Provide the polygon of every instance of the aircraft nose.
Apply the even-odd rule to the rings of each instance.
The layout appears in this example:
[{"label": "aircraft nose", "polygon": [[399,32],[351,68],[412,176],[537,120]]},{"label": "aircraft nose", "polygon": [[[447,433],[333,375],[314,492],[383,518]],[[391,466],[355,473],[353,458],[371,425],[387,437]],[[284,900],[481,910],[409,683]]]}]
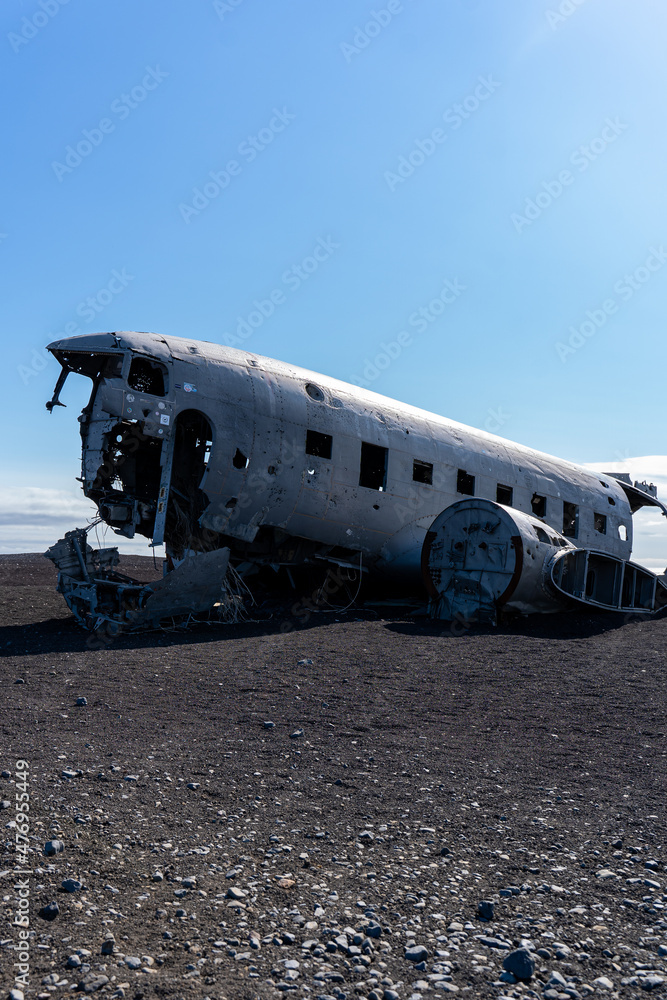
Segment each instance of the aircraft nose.
[{"label": "aircraft nose", "polygon": [[47,350],[53,352],[70,350],[71,351],[94,352],[102,350],[108,350],[121,347],[115,334],[107,333],[92,333],[90,334],[78,335],[54,341],[47,346]]}]

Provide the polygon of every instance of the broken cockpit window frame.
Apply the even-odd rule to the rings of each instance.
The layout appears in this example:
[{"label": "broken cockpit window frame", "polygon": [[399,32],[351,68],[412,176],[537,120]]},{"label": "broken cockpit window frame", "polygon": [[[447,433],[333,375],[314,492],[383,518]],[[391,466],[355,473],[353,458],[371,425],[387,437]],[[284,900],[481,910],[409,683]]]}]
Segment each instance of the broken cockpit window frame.
[{"label": "broken cockpit window frame", "polygon": [[45,404],[50,413],[55,406],[65,406],[59,398],[69,373],[79,374],[91,378],[94,389],[102,379],[122,378],[123,365],[125,357],[124,353],[119,351],[109,352],[68,352],[54,350],[52,352],[60,364],[61,369],[52,398]]}]

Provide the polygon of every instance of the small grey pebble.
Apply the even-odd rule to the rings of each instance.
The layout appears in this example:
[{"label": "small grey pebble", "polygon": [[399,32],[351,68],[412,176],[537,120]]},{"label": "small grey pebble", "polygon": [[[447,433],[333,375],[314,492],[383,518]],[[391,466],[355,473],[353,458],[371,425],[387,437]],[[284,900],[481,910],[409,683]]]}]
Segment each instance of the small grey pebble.
[{"label": "small grey pebble", "polygon": [[239,901],[243,899],[247,896],[246,892],[237,887],[231,887],[227,890],[226,897],[230,899]]},{"label": "small grey pebble", "polygon": [[102,943],[101,950],[101,955],[113,955],[114,953],[116,943],[114,938],[111,936]]},{"label": "small grey pebble", "polygon": [[77,697],[76,702],[75,701],[76,706],[81,707],[85,706],[88,704],[87,699],[85,696],[79,696],[81,697]]},{"label": "small grey pebble", "polygon": [[64,851],[64,843],[59,840],[50,840],[45,843],[44,850],[45,856],[50,857],[55,855]]}]

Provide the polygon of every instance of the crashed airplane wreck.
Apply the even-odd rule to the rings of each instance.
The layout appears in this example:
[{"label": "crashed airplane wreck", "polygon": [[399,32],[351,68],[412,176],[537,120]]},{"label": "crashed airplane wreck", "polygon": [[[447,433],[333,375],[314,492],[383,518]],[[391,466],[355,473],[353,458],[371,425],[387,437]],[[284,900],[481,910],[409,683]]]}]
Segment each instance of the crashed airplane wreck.
[{"label": "crashed airplane wreck", "polygon": [[501,613],[551,612],[578,607],[652,615],[667,605],[667,581],[632,562],[632,514],[649,505],[667,513],[653,486],[589,470],[355,386],[234,348],[147,333],[121,332],[76,336],[48,346],[62,368],[49,409],[63,405],[58,398],[70,372],[91,378],[93,391],[79,418],[82,441],[82,489],[98,508],[99,518],[124,537],[143,536],[166,550],[163,580],[144,585],[117,572],[118,549],[91,549],[85,528],[70,532],[46,553],[59,569],[58,586],[78,621],[91,630],[121,631],[218,610],[221,620],[232,620],[243,595],[243,579],[263,565],[288,572],[299,567],[342,568],[389,584],[401,593],[415,584],[427,593],[431,617],[444,620],[495,621]]}]

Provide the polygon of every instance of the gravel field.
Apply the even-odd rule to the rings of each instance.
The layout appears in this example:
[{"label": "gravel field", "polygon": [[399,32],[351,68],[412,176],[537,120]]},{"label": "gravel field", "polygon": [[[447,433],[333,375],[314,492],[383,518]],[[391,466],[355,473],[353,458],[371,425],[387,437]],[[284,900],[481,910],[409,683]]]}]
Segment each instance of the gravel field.
[{"label": "gravel field", "polygon": [[[55,590],[53,566],[38,556],[0,556],[0,644],[4,698],[1,723],[2,924],[0,928],[0,977],[7,997],[14,986],[20,929],[14,922],[22,880],[29,886],[29,984],[25,998],[97,993],[101,997],[272,1000],[285,994],[323,1000],[429,1000],[456,994],[472,998],[667,997],[666,700],[667,620],[628,621],[612,616],[559,615],[454,634],[420,617],[391,617],[388,608],[290,617],[290,603],[268,620],[231,626],[209,625],[121,638],[108,648],[94,649]],[[18,771],[20,759],[28,763],[30,876],[16,875]],[[123,558],[120,570],[152,578],[151,561]]]}]

